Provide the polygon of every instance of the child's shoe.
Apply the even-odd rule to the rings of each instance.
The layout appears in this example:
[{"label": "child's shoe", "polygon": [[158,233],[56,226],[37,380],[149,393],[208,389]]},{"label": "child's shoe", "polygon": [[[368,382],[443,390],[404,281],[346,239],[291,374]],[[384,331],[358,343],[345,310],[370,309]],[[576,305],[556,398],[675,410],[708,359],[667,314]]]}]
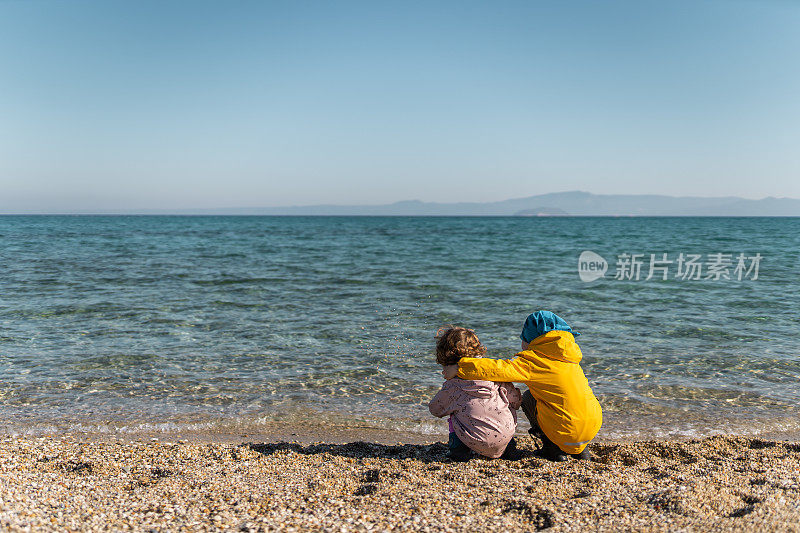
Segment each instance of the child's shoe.
[{"label": "child's shoe", "polygon": [[449,449],[446,456],[449,459],[456,462],[466,462],[472,457],[472,450],[460,441],[454,432],[449,433],[449,440],[448,445]]},{"label": "child's shoe", "polygon": [[470,460],[473,453],[468,448],[465,450],[460,449],[456,450],[449,450],[445,457],[455,462],[466,462]]},{"label": "child's shoe", "polygon": [[578,454],[571,454],[571,457],[578,460],[590,460],[591,458],[591,454],[589,450],[589,446],[588,445]]},{"label": "child's shoe", "polygon": [[542,447],[536,452],[541,457],[556,462],[562,462],[568,460],[568,456],[542,432],[531,429],[529,432],[531,435],[536,436],[542,440]]},{"label": "child's shoe", "polygon": [[515,460],[520,458],[522,454],[517,448],[515,437],[514,439],[513,436],[500,458],[508,460]]},{"label": "child's shoe", "polygon": [[561,450],[556,446],[548,447],[550,446],[545,446],[538,451],[540,457],[550,460],[554,462],[562,462],[568,460],[568,456]]}]

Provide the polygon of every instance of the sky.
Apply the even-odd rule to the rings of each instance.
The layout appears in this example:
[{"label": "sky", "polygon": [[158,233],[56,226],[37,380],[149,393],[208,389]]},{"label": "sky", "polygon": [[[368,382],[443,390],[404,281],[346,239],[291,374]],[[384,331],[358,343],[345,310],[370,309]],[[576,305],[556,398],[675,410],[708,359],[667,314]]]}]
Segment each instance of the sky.
[{"label": "sky", "polygon": [[759,197],[800,197],[800,1],[782,0],[412,2],[261,2],[0,0],[0,212],[111,212],[119,210],[388,203],[414,199],[439,202],[494,201],[573,189],[603,194],[650,194]]}]

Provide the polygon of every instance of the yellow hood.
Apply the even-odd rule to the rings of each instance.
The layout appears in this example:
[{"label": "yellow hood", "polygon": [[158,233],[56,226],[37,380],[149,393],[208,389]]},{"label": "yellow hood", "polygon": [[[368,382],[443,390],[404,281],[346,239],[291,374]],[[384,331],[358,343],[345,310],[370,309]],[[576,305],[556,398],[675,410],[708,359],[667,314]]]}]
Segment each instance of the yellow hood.
[{"label": "yellow hood", "polygon": [[582,353],[571,332],[552,330],[536,338],[531,342],[526,350],[517,354],[528,359],[532,358],[529,352],[533,352],[539,356],[558,361],[578,364],[582,359]]}]

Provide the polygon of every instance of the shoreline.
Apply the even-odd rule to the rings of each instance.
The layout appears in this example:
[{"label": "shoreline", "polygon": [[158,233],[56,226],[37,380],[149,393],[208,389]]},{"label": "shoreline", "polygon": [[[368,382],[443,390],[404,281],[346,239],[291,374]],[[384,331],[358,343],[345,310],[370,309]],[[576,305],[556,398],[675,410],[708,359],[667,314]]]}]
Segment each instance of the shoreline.
[{"label": "shoreline", "polygon": [[256,430],[239,431],[206,429],[168,430],[146,430],[105,432],[91,431],[68,431],[57,434],[49,431],[38,433],[0,433],[0,442],[10,439],[47,439],[79,441],[92,443],[137,442],[185,443],[202,444],[241,444],[245,442],[313,444],[315,443],[342,444],[359,441],[366,441],[384,445],[399,444],[431,444],[447,440],[446,425],[441,435],[407,432],[363,426],[312,426],[292,424],[274,424],[260,427]]},{"label": "shoreline", "polygon": [[[58,428],[36,429],[29,431],[11,431],[7,428],[0,428],[0,440],[7,438],[53,438],[68,437],[74,439],[101,442],[126,442],[147,441],[176,442],[181,441],[212,444],[238,444],[244,442],[294,442],[306,444],[323,442],[333,444],[341,444],[357,441],[366,441],[381,444],[428,444],[447,441],[446,419],[435,421],[432,426],[436,431],[418,431],[374,426],[367,424],[350,424],[278,422],[241,427],[227,425],[204,427],[189,424],[168,429],[124,426],[120,428],[107,430]],[[624,434],[604,426],[593,442],[611,444],[631,443],[644,441],[667,442],[679,442],[716,437],[732,436],[781,442],[800,442],[800,429],[772,428],[740,432],[739,428],[727,431],[706,429],[702,432],[676,430],[672,431],[649,431],[643,429]],[[515,436],[519,438],[527,436],[527,421],[521,420]]]},{"label": "shoreline", "polygon": [[523,456],[517,460],[473,459],[466,463],[446,462],[444,440],[432,434],[425,442],[409,442],[405,434],[364,432],[353,443],[352,434],[332,431],[320,442],[309,441],[321,435],[295,430],[287,436],[277,431],[266,440],[249,436],[227,442],[180,439],[151,441],[139,436],[134,440],[79,438],[75,436],[5,437],[0,438],[0,530],[70,530],[197,531],[230,529],[243,531],[308,530],[365,531],[402,530],[459,531],[487,530],[610,531],[629,530],[800,531],[800,443],[738,436],[720,436],[697,439],[618,442],[602,441],[592,445],[593,460],[552,463],[534,455],[539,442],[525,435],[517,438]]}]

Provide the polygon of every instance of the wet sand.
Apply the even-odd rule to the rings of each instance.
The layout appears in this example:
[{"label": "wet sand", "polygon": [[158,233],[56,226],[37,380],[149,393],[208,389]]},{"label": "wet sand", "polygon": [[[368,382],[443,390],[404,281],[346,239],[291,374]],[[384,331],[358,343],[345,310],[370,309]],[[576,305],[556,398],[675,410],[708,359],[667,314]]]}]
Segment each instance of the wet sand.
[{"label": "wet sand", "polygon": [[678,531],[800,531],[800,444],[740,437],[715,437],[697,440],[594,444],[592,461],[549,462],[534,455],[539,442],[526,436],[518,439],[523,456],[515,461],[474,459],[464,464],[445,461],[443,443],[387,444],[398,434],[370,435],[372,441],[337,445],[335,431],[325,443],[311,444],[306,438],[287,439],[285,434],[247,442],[157,441],[118,441],[111,438],[7,437],[0,443],[0,529],[14,531],[95,531],[106,530],[167,531],[233,530],[238,531],[483,531]]}]

